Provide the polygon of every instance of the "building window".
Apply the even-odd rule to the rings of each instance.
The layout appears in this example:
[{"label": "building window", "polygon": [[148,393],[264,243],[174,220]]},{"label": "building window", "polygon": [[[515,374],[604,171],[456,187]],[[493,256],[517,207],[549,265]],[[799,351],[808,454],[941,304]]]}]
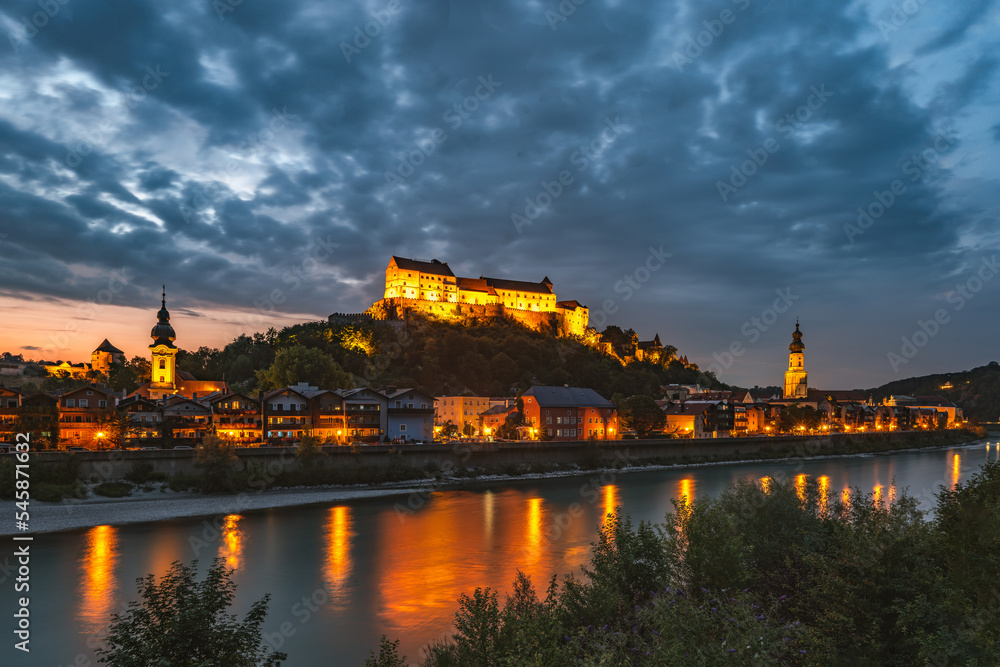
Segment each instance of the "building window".
[{"label": "building window", "polygon": [[88,400],[86,399],[79,399],[79,407],[83,408],[88,407]]},{"label": "building window", "polygon": [[406,432],[407,428],[406,429],[407,425],[405,424],[400,424],[399,427],[399,431],[402,432]]},{"label": "building window", "polygon": [[551,417],[546,417],[546,422],[547,424],[551,424]]},{"label": "building window", "polygon": [[159,358],[159,363],[158,368],[161,369],[165,369],[165,359],[161,358],[160,360]]},{"label": "building window", "polygon": [[75,399],[66,399],[65,402],[65,407],[75,407]]}]

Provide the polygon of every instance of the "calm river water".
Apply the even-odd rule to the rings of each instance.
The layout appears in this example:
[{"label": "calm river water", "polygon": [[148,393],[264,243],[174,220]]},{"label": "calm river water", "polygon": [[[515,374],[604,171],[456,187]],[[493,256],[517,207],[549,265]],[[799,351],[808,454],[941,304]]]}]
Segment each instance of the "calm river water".
[{"label": "calm river water", "polygon": [[543,588],[551,574],[575,572],[586,561],[598,527],[617,504],[635,519],[662,521],[672,499],[717,494],[737,478],[814,476],[834,494],[854,486],[888,496],[905,488],[931,510],[938,489],[969,478],[986,460],[1000,459],[1000,444],[993,438],[973,445],[929,451],[796,462],[753,463],[489,484],[432,492],[412,514],[396,510],[410,499],[394,497],[261,511],[246,514],[91,529],[36,537],[32,547],[32,650],[29,657],[12,648],[11,619],[13,608],[11,578],[4,580],[0,606],[4,623],[0,665],[97,665],[92,649],[106,628],[110,614],[135,597],[135,579],[150,573],[163,574],[174,560],[200,559],[203,566],[218,554],[236,569],[237,611],[242,614],[252,601],[270,592],[270,611],[264,627],[271,642],[289,654],[289,667],[360,665],[381,634],[401,638],[403,652],[414,662],[428,642],[448,635],[459,594],[483,585],[506,590],[518,568],[531,576],[537,588]]}]

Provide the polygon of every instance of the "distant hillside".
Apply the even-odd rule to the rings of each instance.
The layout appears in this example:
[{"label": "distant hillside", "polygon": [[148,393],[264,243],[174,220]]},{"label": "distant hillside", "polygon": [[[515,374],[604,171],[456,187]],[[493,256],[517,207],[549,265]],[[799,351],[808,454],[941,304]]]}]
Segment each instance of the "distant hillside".
[{"label": "distant hillside", "polygon": [[988,365],[961,372],[931,375],[895,381],[871,390],[872,395],[878,400],[892,395],[925,396],[940,396],[949,400],[962,407],[967,418],[993,422],[1000,420],[1000,363],[994,361]]}]

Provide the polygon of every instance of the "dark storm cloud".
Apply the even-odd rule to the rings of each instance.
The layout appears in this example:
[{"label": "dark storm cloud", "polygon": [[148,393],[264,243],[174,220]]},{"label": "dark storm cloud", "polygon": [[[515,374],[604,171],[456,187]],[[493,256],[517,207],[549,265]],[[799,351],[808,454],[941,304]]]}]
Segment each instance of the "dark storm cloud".
[{"label": "dark storm cloud", "polygon": [[[959,52],[994,9],[990,2],[954,10],[926,5],[905,26],[883,37],[876,26],[881,9],[781,2],[609,3],[590,0],[563,17],[556,2],[485,3],[400,0],[399,7],[309,2],[242,4],[219,16],[211,3],[68,3],[49,24],[2,56],[30,110],[0,112],[0,230],[7,233],[0,279],[4,292],[87,298],[112,271],[131,270],[137,277],[121,297],[124,305],[147,305],[166,281],[175,306],[253,309],[255,300],[280,288],[286,312],[362,311],[378,295],[389,254],[441,258],[461,274],[553,279],[560,298],[578,298],[606,319],[650,336],[655,331],[705,365],[740,336],[740,325],[772,302],[775,290],[792,286],[801,296],[796,311],[810,319],[816,357],[838,384],[851,372],[883,364],[886,353],[970,263],[969,240],[995,223],[996,200],[972,203],[953,196],[958,168],[995,160],[995,148],[973,160],[978,131],[1000,142],[1000,127],[969,123],[996,94],[996,59],[986,50],[945,60],[942,51]],[[673,254],[662,269],[627,297],[621,281],[659,247]],[[849,230],[896,180],[906,188],[857,235]],[[780,360],[791,319],[751,351]],[[536,217],[527,213],[563,171],[573,179]],[[914,83],[915,70],[936,65],[949,72],[926,91]],[[752,378],[750,357],[729,369],[730,379],[767,383],[776,378]],[[14,22],[36,10],[36,4],[22,1],[4,12]],[[969,329],[996,326],[985,310],[970,312]],[[741,180],[733,175],[763,150],[767,159]],[[900,64],[895,53],[907,43],[920,59]],[[307,261],[318,247],[331,255],[317,264]],[[916,29],[930,22],[944,27],[933,33]],[[512,215],[534,218],[517,229]],[[79,162],[67,155],[90,147]]]}]

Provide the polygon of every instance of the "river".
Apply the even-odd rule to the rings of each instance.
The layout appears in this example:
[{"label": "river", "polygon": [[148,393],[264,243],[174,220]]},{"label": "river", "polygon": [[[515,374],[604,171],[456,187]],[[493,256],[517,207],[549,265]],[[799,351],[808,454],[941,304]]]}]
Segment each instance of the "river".
[{"label": "river", "polygon": [[[551,575],[578,572],[602,523],[617,504],[635,519],[662,521],[672,499],[715,495],[736,479],[815,477],[832,494],[853,487],[891,497],[905,489],[931,511],[938,489],[966,480],[986,461],[1000,459],[1000,444],[993,438],[972,445],[924,451],[799,461],[728,464],[661,470],[475,484],[463,489],[449,488],[420,496],[393,496],[328,504],[265,510],[245,514],[96,528],[36,536],[31,548],[31,655],[12,649],[13,576],[9,570],[1,574],[4,646],[0,651],[3,665],[97,665],[93,650],[112,613],[135,596],[135,579],[150,573],[163,574],[174,560],[201,559],[201,569],[217,554],[236,570],[236,611],[242,615],[253,601],[270,592],[270,611],[263,627],[269,642],[289,654],[289,667],[360,665],[381,634],[402,639],[402,652],[415,662],[428,642],[448,636],[458,595],[483,585],[506,590],[518,568],[530,575],[537,588],[543,589]],[[0,560],[14,552],[8,541]]]}]

